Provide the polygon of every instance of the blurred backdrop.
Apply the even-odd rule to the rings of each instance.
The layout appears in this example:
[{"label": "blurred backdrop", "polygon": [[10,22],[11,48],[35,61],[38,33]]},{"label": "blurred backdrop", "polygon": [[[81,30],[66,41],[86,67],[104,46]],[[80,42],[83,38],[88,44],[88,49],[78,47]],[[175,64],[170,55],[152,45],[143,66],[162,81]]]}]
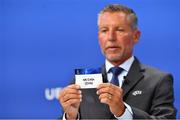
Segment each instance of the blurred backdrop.
[{"label": "blurred backdrop", "polygon": [[[68,84],[74,75],[74,68],[89,68],[101,66],[104,62],[104,58],[101,53],[98,43],[97,34],[97,14],[104,6],[110,3],[121,3],[134,9],[139,18],[139,27],[142,33],[139,44],[135,46],[134,54],[138,57],[140,61],[168,72],[172,73],[174,77],[175,103],[176,108],[180,109],[180,96],[178,92],[180,91],[180,53],[180,16],[179,12],[180,6],[179,0],[146,0],[142,1],[136,0],[0,0],[0,118],[51,118],[55,119],[62,114],[61,106],[58,102],[58,91],[60,90]],[[180,118],[180,114],[178,113],[178,118]]]}]

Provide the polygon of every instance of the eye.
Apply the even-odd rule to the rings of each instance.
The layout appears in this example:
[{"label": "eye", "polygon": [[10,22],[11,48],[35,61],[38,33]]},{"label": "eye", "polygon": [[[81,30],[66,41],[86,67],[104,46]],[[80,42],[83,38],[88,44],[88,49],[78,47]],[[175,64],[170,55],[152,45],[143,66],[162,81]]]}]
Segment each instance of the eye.
[{"label": "eye", "polygon": [[100,31],[101,33],[105,33],[109,30],[105,29],[101,29]]},{"label": "eye", "polygon": [[107,30],[103,30],[100,32],[107,32]]},{"label": "eye", "polygon": [[117,31],[120,32],[124,32],[124,29],[120,28],[118,28]]}]

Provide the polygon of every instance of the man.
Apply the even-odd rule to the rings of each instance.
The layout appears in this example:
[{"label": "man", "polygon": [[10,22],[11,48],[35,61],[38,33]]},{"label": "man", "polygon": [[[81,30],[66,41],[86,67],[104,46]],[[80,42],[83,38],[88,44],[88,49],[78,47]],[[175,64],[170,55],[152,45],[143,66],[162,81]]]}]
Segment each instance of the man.
[{"label": "man", "polygon": [[63,108],[65,113],[63,117],[67,119],[89,119],[93,118],[98,119],[161,119],[176,119],[176,110],[173,104],[174,100],[173,89],[173,79],[171,75],[151,67],[141,64],[133,54],[133,49],[135,44],[138,43],[140,36],[140,32],[137,26],[137,17],[133,10],[125,6],[113,4],[107,6],[99,13],[98,20],[98,26],[99,30],[98,34],[99,42],[102,52],[106,58],[105,64],[102,68],[103,79],[103,83],[98,86],[97,89],[93,89],[81,90],[79,85],[72,84],[63,89],[60,95],[59,100]]}]

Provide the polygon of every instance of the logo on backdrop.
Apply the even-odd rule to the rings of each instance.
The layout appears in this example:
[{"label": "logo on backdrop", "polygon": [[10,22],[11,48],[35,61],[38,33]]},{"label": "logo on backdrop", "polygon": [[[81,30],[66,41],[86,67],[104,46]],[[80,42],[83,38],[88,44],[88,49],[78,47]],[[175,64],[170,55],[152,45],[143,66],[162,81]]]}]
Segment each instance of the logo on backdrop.
[{"label": "logo on backdrop", "polygon": [[46,88],[45,91],[45,96],[46,100],[50,100],[48,101],[54,100],[58,100],[60,91],[64,88],[61,87],[57,87],[59,88]]}]

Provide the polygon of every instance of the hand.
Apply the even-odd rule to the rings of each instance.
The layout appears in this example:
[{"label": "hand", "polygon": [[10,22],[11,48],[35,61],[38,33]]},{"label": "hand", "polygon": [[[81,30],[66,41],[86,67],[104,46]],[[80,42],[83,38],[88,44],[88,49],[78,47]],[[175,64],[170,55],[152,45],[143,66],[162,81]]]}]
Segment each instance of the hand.
[{"label": "hand", "polygon": [[80,104],[80,103],[82,99],[81,91],[80,90],[79,91],[80,87],[79,85],[72,84],[74,85],[70,85],[65,88],[60,92],[60,96],[59,99],[60,103],[62,106],[66,114],[66,118],[69,119],[76,119],[77,117]]},{"label": "hand", "polygon": [[103,103],[108,104],[111,112],[116,116],[119,117],[125,112],[125,107],[123,101],[123,90],[121,88],[110,83],[103,83],[101,84],[97,87],[98,91],[97,89],[97,93],[99,96],[100,102]]}]

